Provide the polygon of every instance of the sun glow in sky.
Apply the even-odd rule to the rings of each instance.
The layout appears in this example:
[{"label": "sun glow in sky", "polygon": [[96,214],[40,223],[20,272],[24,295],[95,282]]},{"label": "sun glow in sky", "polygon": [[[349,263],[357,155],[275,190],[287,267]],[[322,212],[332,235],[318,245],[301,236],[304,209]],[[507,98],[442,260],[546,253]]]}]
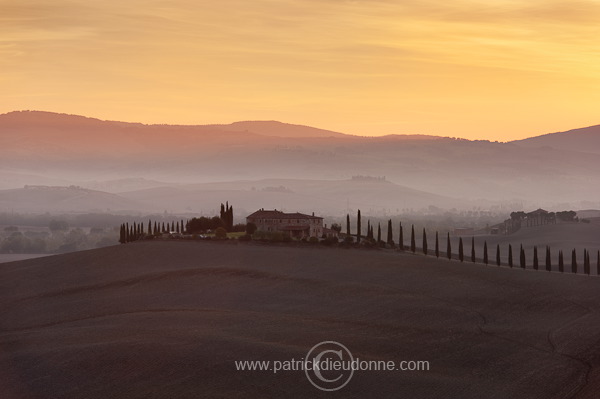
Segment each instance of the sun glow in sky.
[{"label": "sun glow in sky", "polygon": [[404,134],[429,134],[501,141],[600,124],[600,0],[452,0],[251,0],[200,1],[196,0],[52,0],[0,0],[0,113],[21,109],[54,111],[122,121],[194,124],[225,123],[241,120],[277,120],[363,135]]}]

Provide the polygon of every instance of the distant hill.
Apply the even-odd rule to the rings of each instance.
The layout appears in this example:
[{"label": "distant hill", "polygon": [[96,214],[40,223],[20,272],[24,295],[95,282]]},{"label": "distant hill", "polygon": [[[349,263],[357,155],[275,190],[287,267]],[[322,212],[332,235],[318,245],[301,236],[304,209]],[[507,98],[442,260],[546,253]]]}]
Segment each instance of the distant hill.
[{"label": "distant hill", "polygon": [[[131,191],[181,183],[199,183],[269,179],[326,180],[339,181],[348,180],[355,175],[386,176],[387,180],[400,186],[446,198],[463,198],[469,200],[457,205],[463,208],[477,206],[470,201],[480,199],[497,204],[527,201],[533,206],[551,208],[578,201],[587,203],[573,207],[600,208],[600,158],[588,148],[599,148],[586,140],[587,148],[540,145],[525,142],[499,143],[417,135],[393,135],[381,137],[360,137],[303,126],[274,122],[239,122],[227,125],[183,126],[112,122],[78,116],[31,111],[0,114],[0,178],[0,188],[16,188],[28,184],[87,184],[91,188],[113,191]],[[385,201],[403,204],[403,193],[386,195]],[[370,200],[356,199],[357,203],[378,203],[384,199],[373,192]],[[348,192],[348,196],[358,198],[359,194]],[[102,186],[102,182],[119,181]]]},{"label": "distant hill", "polygon": [[600,218],[600,210],[595,210],[590,209],[586,210],[581,210],[577,211],[577,217],[582,218]]},{"label": "distant hill", "polygon": [[176,183],[171,183],[141,178],[124,178],[122,179],[104,180],[106,181],[99,180],[87,181],[78,183],[78,185],[89,189],[114,193],[125,191],[140,190],[159,187],[166,187],[176,185]]},{"label": "distant hill", "polygon": [[138,202],[145,207],[156,207],[178,212],[196,212],[208,214],[220,203],[226,200],[236,205],[236,216],[242,217],[260,208],[273,208],[293,212],[314,212],[331,215],[349,212],[348,207],[353,210],[359,208],[366,212],[380,212],[384,210],[389,214],[396,214],[413,210],[427,211],[429,206],[442,207],[460,207],[465,204],[460,200],[413,189],[385,181],[369,180],[310,180],[288,179],[265,179],[175,186],[152,188],[120,193],[122,197]]},{"label": "distant hill", "polygon": [[600,125],[571,130],[563,132],[552,133],[513,142],[517,145],[531,147],[551,147],[557,149],[600,154]]},{"label": "distant hill", "polygon": [[224,125],[207,125],[207,127],[213,127],[232,132],[241,132],[254,133],[266,136],[279,137],[294,137],[299,138],[303,137],[307,138],[322,137],[348,137],[349,135],[341,133],[300,125],[289,124],[276,121],[245,121]]},{"label": "distant hill", "polygon": [[140,203],[117,195],[73,186],[69,187],[49,186],[28,186],[20,189],[0,190],[0,210],[28,213],[59,212],[90,212],[123,211],[127,210],[134,211],[140,210]]}]

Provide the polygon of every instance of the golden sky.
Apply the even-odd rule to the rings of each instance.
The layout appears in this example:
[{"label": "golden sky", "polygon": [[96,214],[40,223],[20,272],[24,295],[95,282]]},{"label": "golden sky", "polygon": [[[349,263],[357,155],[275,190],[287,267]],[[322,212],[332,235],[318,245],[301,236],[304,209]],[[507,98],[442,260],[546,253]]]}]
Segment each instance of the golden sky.
[{"label": "golden sky", "polygon": [[0,0],[0,113],[28,109],[80,114],[105,119],[152,123],[208,124],[248,120],[277,120],[363,135],[404,134],[428,134],[503,141],[600,123],[600,0],[394,0],[102,0]]}]

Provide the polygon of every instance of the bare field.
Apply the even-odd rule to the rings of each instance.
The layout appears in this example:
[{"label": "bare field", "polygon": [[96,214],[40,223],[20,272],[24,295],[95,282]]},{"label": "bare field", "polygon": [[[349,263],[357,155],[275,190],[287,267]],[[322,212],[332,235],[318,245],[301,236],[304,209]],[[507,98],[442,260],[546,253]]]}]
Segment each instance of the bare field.
[{"label": "bare field", "polygon": [[50,254],[1,254],[0,252],[0,264],[4,263],[17,261],[29,259],[38,258],[52,255]]},{"label": "bare field", "polygon": [[[143,242],[4,264],[0,270],[0,390],[3,398],[146,398],[267,397],[556,398],[595,398],[600,387],[600,278],[527,271],[456,262],[395,252],[313,247],[291,247],[225,242]],[[382,360],[429,360],[430,371],[410,372],[357,371],[344,389],[329,393],[316,390],[299,370],[282,372],[236,371],[235,360],[276,360],[301,359],[312,346],[328,339],[345,344],[356,358]]]}]

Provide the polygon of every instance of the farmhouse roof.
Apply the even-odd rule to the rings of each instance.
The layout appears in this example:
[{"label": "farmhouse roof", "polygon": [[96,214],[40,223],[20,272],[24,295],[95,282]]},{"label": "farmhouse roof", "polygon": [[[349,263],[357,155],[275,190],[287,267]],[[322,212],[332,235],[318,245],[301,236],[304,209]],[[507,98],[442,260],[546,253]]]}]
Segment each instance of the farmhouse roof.
[{"label": "farmhouse roof", "polygon": [[286,213],[276,210],[267,210],[261,209],[246,217],[248,218],[261,219],[324,219],[321,217],[308,215],[300,213]]},{"label": "farmhouse roof", "polygon": [[548,214],[548,211],[540,208],[536,210],[529,213],[527,214],[530,215],[547,214]]}]

